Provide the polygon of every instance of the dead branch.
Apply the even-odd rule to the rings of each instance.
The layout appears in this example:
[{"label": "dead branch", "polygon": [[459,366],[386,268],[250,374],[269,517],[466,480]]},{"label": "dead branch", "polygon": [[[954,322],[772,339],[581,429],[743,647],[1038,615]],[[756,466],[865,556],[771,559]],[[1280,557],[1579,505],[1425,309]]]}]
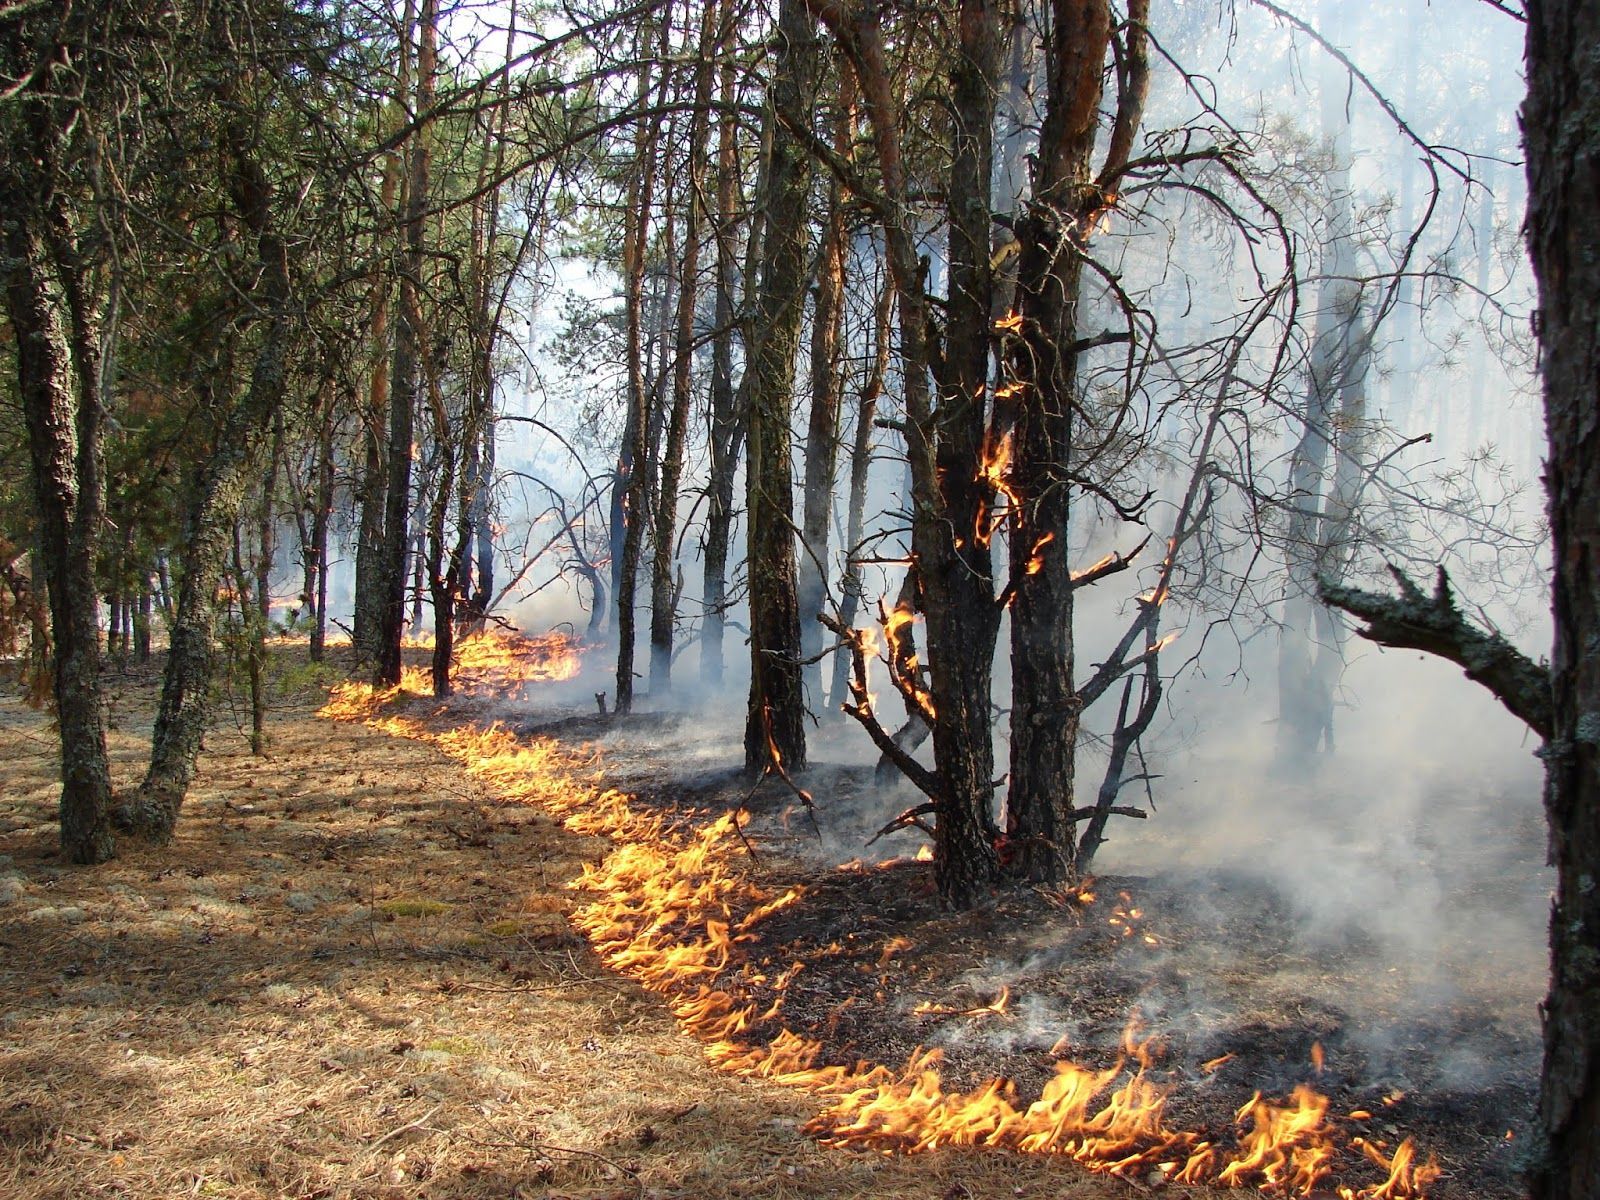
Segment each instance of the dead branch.
[{"label": "dead branch", "polygon": [[1112,805],[1104,807],[1094,806],[1077,808],[1071,811],[1070,816],[1072,821],[1086,820],[1101,814],[1115,815],[1139,819],[1148,819],[1148,813],[1144,810],[1133,806]]},{"label": "dead branch", "polygon": [[1073,590],[1093,584],[1104,578],[1127,569],[1149,543],[1152,534],[1147,534],[1145,538],[1131,551],[1125,555],[1114,551],[1103,559],[1081,572],[1072,576],[1069,584]]},{"label": "dead branch", "polygon": [[903,829],[914,827],[933,837],[935,831],[920,818],[936,813],[936,805],[930,801],[907,809],[877,831],[864,845],[870,846],[885,836]]},{"label": "dead branch", "polygon": [[1365,622],[1358,635],[1382,646],[1420,650],[1461,665],[1467,677],[1484,686],[1509,710],[1543,738],[1551,737],[1553,718],[1549,669],[1533,662],[1498,634],[1479,628],[1462,615],[1455,604],[1445,569],[1439,566],[1434,592],[1430,597],[1398,567],[1389,565],[1401,595],[1385,595],[1319,578],[1319,598]]},{"label": "dead branch", "polygon": [[919,763],[897,744],[879,722],[873,710],[868,685],[864,635],[853,629],[847,629],[827,613],[819,613],[817,619],[849,648],[852,662],[852,675],[849,685],[854,702],[842,705],[842,710],[860,724],[883,755],[893,762],[912,784],[931,799],[937,800],[940,796],[937,776]]}]

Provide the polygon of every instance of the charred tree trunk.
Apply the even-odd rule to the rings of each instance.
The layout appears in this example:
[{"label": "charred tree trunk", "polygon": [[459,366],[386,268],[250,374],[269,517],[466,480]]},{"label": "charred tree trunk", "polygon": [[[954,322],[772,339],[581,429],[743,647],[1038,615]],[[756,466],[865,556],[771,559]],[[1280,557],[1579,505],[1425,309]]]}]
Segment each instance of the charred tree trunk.
[{"label": "charred tree trunk", "polygon": [[[873,133],[882,183],[885,247],[898,301],[913,516],[912,551],[927,618],[929,693],[936,771],[929,772],[899,750],[874,716],[862,681],[853,682],[851,713],[933,802],[937,819],[933,863],[940,895],[952,907],[969,907],[988,894],[999,875],[992,805],[993,761],[989,687],[997,619],[988,539],[973,536],[986,520],[990,494],[980,468],[987,383],[987,355],[991,275],[988,232],[995,61],[995,9],[985,0],[964,0],[959,17],[960,42],[952,73],[953,156],[949,184],[951,282],[949,303],[950,355],[942,360],[931,337],[930,306],[921,275],[900,138],[902,114],[887,61],[883,29],[877,7],[847,8],[826,0],[810,0],[850,59]],[[941,402],[935,412],[929,372],[939,374]]]},{"label": "charred tree trunk", "polygon": [[1600,227],[1600,122],[1595,119],[1595,98],[1600,95],[1600,10],[1583,0],[1534,0],[1528,6],[1528,101],[1522,116],[1528,151],[1530,248],[1539,285],[1539,330],[1543,359],[1548,445],[1546,473],[1554,547],[1553,602],[1555,634],[1551,658],[1553,730],[1545,751],[1550,854],[1558,879],[1550,926],[1553,962],[1550,993],[1544,1008],[1545,1058],[1539,1111],[1544,1143],[1530,1175],[1535,1200],[1591,1200],[1600,1195],[1600,932],[1600,752],[1600,421],[1600,260],[1593,251],[1594,230]]},{"label": "charred tree trunk", "polygon": [[750,351],[747,423],[748,462],[746,499],[751,632],[751,679],[744,740],[746,772],[758,776],[777,760],[788,771],[803,769],[807,762],[794,537],[790,420],[793,407],[795,366],[809,256],[806,214],[811,172],[809,154],[789,128],[791,122],[809,129],[821,60],[816,22],[801,0],[780,0],[771,101],[776,123],[762,191],[766,214],[754,343]]},{"label": "charred tree trunk", "polygon": [[1092,168],[1105,62],[1113,37],[1109,7],[1103,0],[1080,5],[1057,0],[1046,60],[1046,104],[1032,204],[1017,228],[1021,247],[1016,288],[1020,330],[1007,355],[1010,380],[1017,385],[1015,408],[997,416],[996,431],[1012,426],[1014,510],[1010,537],[1012,732],[1007,830],[1016,875],[1036,882],[1069,879],[1076,874],[1075,763],[1082,705],[1074,687],[1073,584],[1068,553],[1080,326],[1078,308],[1087,240],[1114,193],[1115,179],[1127,160],[1141,119],[1148,84],[1144,0],[1133,0],[1117,52],[1119,97],[1105,163],[1097,179]]}]

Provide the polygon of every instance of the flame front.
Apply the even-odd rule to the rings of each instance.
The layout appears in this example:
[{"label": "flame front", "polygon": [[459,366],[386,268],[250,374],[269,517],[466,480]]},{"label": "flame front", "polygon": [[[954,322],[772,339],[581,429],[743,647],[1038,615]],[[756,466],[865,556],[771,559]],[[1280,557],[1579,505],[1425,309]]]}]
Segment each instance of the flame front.
[{"label": "flame front", "polygon": [[[1328,1098],[1303,1085],[1282,1105],[1256,1095],[1239,1111],[1237,1144],[1225,1146],[1168,1126],[1164,1110],[1171,1087],[1148,1074],[1161,1047],[1129,1030],[1122,1060],[1099,1071],[1062,1060],[1036,1100],[1024,1104],[1009,1081],[996,1078],[967,1092],[945,1088],[938,1050],[917,1050],[898,1070],[868,1062],[849,1067],[824,1063],[822,1044],[779,1024],[785,991],[804,963],[779,968],[756,958],[761,923],[804,897],[802,888],[771,894],[749,873],[732,813],[693,828],[636,810],[630,796],[602,786],[595,753],[565,749],[552,739],[521,740],[503,727],[436,729],[417,719],[384,711],[395,694],[349,683],[335,689],[321,716],[364,722],[393,735],[432,742],[506,801],[540,805],[578,834],[608,836],[617,844],[602,861],[587,865],[573,886],[591,899],[570,918],[606,963],[663,997],[678,1021],[704,1044],[707,1058],[722,1070],[810,1090],[824,1105],[804,1129],[829,1145],[891,1153],[915,1153],[943,1146],[972,1146],[1069,1157],[1096,1171],[1137,1179],[1154,1171],[1170,1182],[1205,1183],[1303,1195],[1325,1186],[1336,1169],[1365,1160],[1385,1174],[1382,1182],[1357,1189],[1338,1187],[1341,1200],[1398,1200],[1419,1196],[1439,1172],[1432,1163],[1418,1165],[1409,1139],[1390,1154],[1371,1140],[1347,1138],[1328,1114]],[[1005,1012],[1009,992],[969,1014]],[[884,958],[909,947],[903,942],[885,948]]]}]

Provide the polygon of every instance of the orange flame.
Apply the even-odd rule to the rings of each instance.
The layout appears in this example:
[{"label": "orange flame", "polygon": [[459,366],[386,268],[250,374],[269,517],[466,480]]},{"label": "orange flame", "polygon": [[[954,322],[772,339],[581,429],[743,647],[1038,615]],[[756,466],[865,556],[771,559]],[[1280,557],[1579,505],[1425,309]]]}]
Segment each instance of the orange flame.
[{"label": "orange flame", "polygon": [[[573,886],[589,898],[570,918],[605,962],[661,996],[683,1027],[703,1042],[708,1060],[723,1070],[807,1089],[825,1102],[805,1129],[828,1144],[887,1152],[915,1152],[946,1145],[980,1146],[1073,1158],[1093,1170],[1134,1178],[1154,1170],[1170,1182],[1209,1183],[1304,1195],[1323,1185],[1351,1149],[1386,1176],[1380,1184],[1337,1190],[1342,1200],[1398,1200],[1419,1196],[1440,1172],[1432,1162],[1419,1165],[1409,1139],[1388,1156],[1381,1145],[1358,1137],[1345,1142],[1327,1114],[1329,1100],[1303,1085],[1282,1105],[1255,1095],[1237,1114],[1244,1129],[1232,1150],[1166,1125],[1169,1086],[1147,1076],[1160,1044],[1129,1029],[1121,1061],[1098,1071],[1060,1060],[1038,1099],[1024,1104],[1010,1082],[995,1078],[966,1093],[945,1087],[937,1050],[918,1050],[898,1069],[867,1063],[847,1067],[823,1062],[821,1042],[775,1024],[799,962],[770,979],[749,954],[764,921],[802,897],[798,888],[774,896],[752,876],[741,851],[733,813],[688,830],[676,819],[635,808],[631,797],[600,784],[595,753],[565,749],[551,739],[521,740],[503,727],[439,729],[385,707],[398,694],[351,683],[335,689],[321,715],[366,723],[396,736],[431,742],[504,800],[541,806],[576,833],[613,838],[610,854],[585,868]],[[1001,1013],[1010,994],[1004,993],[978,1012]],[[890,942],[881,961],[905,947]],[[1142,915],[1124,898],[1128,919]]]}]

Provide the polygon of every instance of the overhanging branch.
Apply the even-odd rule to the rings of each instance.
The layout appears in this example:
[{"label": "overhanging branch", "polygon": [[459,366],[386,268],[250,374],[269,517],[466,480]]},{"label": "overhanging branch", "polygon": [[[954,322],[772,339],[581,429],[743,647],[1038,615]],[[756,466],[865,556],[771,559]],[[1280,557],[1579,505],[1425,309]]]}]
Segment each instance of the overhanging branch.
[{"label": "overhanging branch", "polygon": [[1421,650],[1460,665],[1468,677],[1488,689],[1505,707],[1546,740],[1552,735],[1553,719],[1549,670],[1527,658],[1503,638],[1473,624],[1457,610],[1444,567],[1439,567],[1434,592],[1430,597],[1397,566],[1388,566],[1401,592],[1398,596],[1375,593],[1320,578],[1319,595],[1324,602],[1365,622],[1358,635],[1385,647]]}]

